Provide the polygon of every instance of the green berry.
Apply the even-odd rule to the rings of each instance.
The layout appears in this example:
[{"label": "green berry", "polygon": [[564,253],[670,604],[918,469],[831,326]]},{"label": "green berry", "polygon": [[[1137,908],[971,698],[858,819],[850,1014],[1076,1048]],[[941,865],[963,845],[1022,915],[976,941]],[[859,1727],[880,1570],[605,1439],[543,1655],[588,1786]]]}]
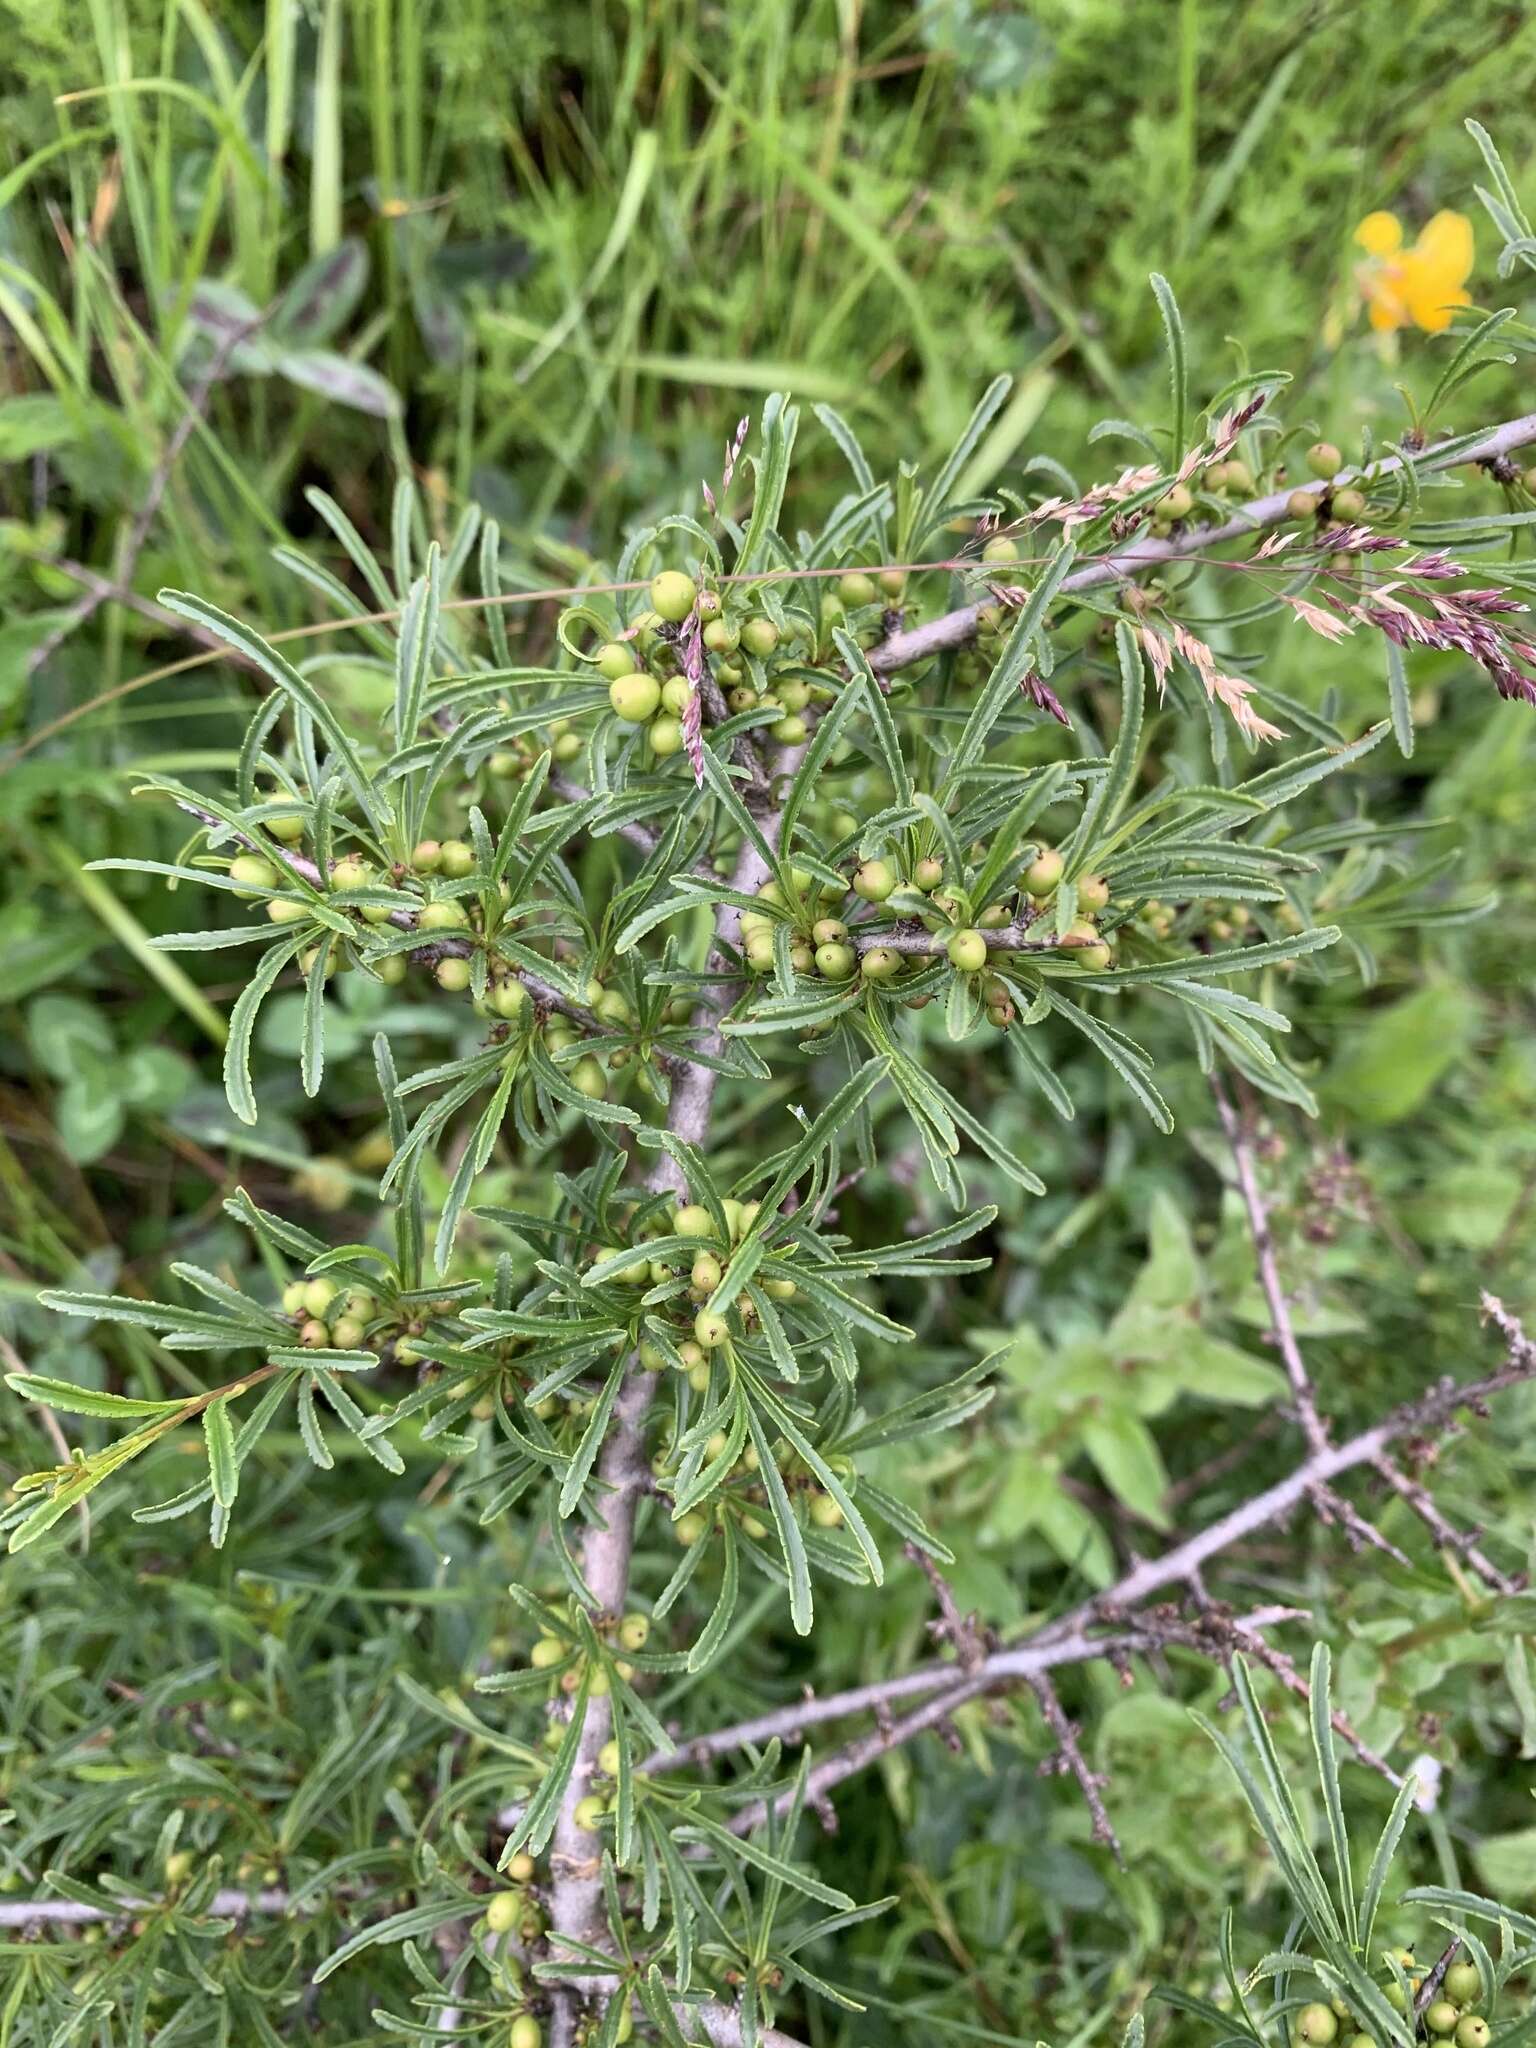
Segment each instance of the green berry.
[{"label": "green berry", "polygon": [[771,737],[781,745],[798,746],[804,743],[809,732],[805,720],[797,714],[791,714],[780,719],[769,728]]},{"label": "green berry", "polygon": [[701,637],[705,646],[710,652],[718,654],[729,654],[735,651],[740,642],[740,630],[733,622],[716,616],[703,629]]},{"label": "green berry", "polygon": [[348,1315],[340,1318],[331,1327],[331,1340],[337,1348],[351,1350],[361,1348],[365,1337],[365,1324],[356,1317]]},{"label": "green berry", "polygon": [[965,928],[950,936],[946,949],[950,962],[959,972],[972,973],[980,971],[986,964],[988,950],[983,934],[975,929]]},{"label": "green berry", "polygon": [[276,886],[280,879],[279,871],[273,864],[258,856],[247,854],[235,858],[229,863],[228,872],[231,879],[246,885],[255,890],[264,891]]},{"label": "green berry", "polygon": [[305,903],[283,898],[272,898],[266,905],[266,914],[270,921],[280,924],[296,923],[306,921],[310,915]]},{"label": "green berry", "polygon": [[852,887],[855,893],[870,902],[883,902],[894,892],[897,879],[891,867],[883,860],[873,859],[863,863],[854,875]]},{"label": "green berry", "polygon": [[657,712],[662,700],[662,687],[652,676],[630,673],[611,681],[609,688],[609,701],[616,715],[624,722],[637,725],[645,723]]},{"label": "green berry", "polygon": [[485,1914],[488,1929],[495,1934],[505,1934],[511,1932],[521,1919],[525,1901],[519,1892],[502,1892],[491,1896],[487,1902]]},{"label": "green berry", "polygon": [[336,1284],[321,1275],[304,1283],[303,1306],[310,1316],[322,1317],[327,1313],[339,1292]]},{"label": "green berry", "polygon": [[669,757],[679,752],[684,744],[681,724],[676,716],[663,715],[654,719],[649,728],[649,742],[652,752],[659,757]]},{"label": "green berry", "polygon": [[1343,458],[1339,449],[1332,442],[1320,441],[1313,444],[1307,449],[1305,458],[1308,468],[1314,476],[1325,480],[1334,476],[1343,465]]},{"label": "green berry", "polygon": [[519,979],[512,977],[495,984],[490,995],[491,1007],[498,1016],[507,1020],[516,1019],[527,1008],[529,1000],[527,990]]},{"label": "green berry", "polygon": [[992,564],[1015,563],[1020,559],[1020,551],[1017,542],[1012,536],[1000,534],[988,539],[982,550],[982,562]]},{"label": "green berry", "polygon": [[1486,2020],[1474,2015],[1466,2015],[1459,2020],[1455,2028],[1455,2040],[1458,2048],[1488,2048],[1491,2030]]},{"label": "green berry", "polygon": [[816,948],[815,963],[818,971],[824,978],[834,981],[847,980],[854,972],[855,956],[851,948],[841,943],[825,943]]},{"label": "green berry", "polygon": [[289,1315],[300,1314],[306,1308],[306,1283],[302,1281],[294,1281],[285,1286],[282,1292],[281,1301],[284,1312]]},{"label": "green berry", "polygon": [[329,889],[338,892],[363,887],[369,880],[372,872],[370,864],[359,855],[347,855],[337,862],[332,869],[329,878]]},{"label": "green berry", "polygon": [[1303,521],[1315,518],[1320,501],[1316,494],[1303,490],[1295,490],[1289,494],[1286,506],[1287,517],[1294,520]]},{"label": "green berry", "polygon": [[688,1238],[701,1238],[713,1235],[714,1225],[710,1212],[703,1206],[696,1204],[685,1204],[676,1211],[673,1220],[673,1227],[676,1234]]},{"label": "green berry", "polygon": [[442,851],[441,844],[437,840],[426,839],[417,843],[412,851],[410,863],[413,869],[422,874],[434,874],[440,870]]},{"label": "green berry", "polygon": [[1064,857],[1053,848],[1041,848],[1024,875],[1024,886],[1032,896],[1048,896],[1058,885],[1064,870]]},{"label": "green berry", "polygon": [[1459,2014],[1455,2005],[1443,1998],[1435,2001],[1426,2008],[1424,2015],[1425,2024],[1433,2034],[1448,2036],[1456,2032]]},{"label": "green berry", "polygon": [[1100,910],[1107,906],[1110,899],[1110,887],[1102,876],[1090,875],[1081,878],[1077,885],[1077,897],[1080,908],[1090,912]]},{"label": "green berry", "polygon": [[536,1641],[530,1654],[530,1663],[533,1669],[548,1669],[563,1661],[567,1653],[567,1646],[563,1640],[545,1635]]},{"label": "green berry", "polygon": [[418,915],[417,922],[418,930],[457,930],[467,928],[468,918],[466,911],[456,902],[434,902],[426,904]]},{"label": "green berry", "polygon": [[264,828],[270,835],[286,844],[295,844],[304,837],[305,819],[301,813],[285,813],[263,820]]},{"label": "green berry", "polygon": [[706,1532],[707,1524],[704,1517],[696,1512],[689,1512],[678,1518],[674,1525],[674,1534],[681,1545],[686,1548],[693,1547]]},{"label": "green berry", "polygon": [[862,572],[850,571],[841,576],[838,583],[838,593],[844,604],[853,607],[864,606],[875,602],[878,596],[878,590],[872,578]]},{"label": "green berry", "polygon": [[765,659],[774,652],[779,640],[779,630],[772,620],[760,615],[747,618],[741,629],[740,643],[748,653],[760,659]]},{"label": "green berry", "polygon": [[309,1319],[303,1325],[299,1333],[299,1341],[304,1348],[322,1348],[329,1347],[331,1340],[330,1330],[326,1324],[318,1319]]},{"label": "green berry", "polygon": [[711,1253],[701,1252],[694,1259],[690,1275],[692,1287],[701,1295],[711,1295],[720,1284],[722,1276],[722,1268],[718,1259]]},{"label": "green berry", "polygon": [[540,2023],[531,2014],[523,2013],[513,2020],[508,2036],[507,2048],[542,2048],[543,2035]]},{"label": "green berry", "polygon": [[645,1647],[650,1631],[650,1620],[645,1614],[631,1613],[624,1618],[619,1627],[618,1636],[621,1647],[631,1651],[637,1651]]},{"label": "green berry", "polygon": [[1328,2048],[1338,2034],[1338,2021],[1330,2006],[1319,2002],[1314,2002],[1304,2007],[1298,2017],[1296,2025],[1297,2038],[1309,2048]]},{"label": "green berry", "polygon": [[876,946],[863,953],[860,964],[862,976],[866,979],[877,982],[889,980],[901,972],[902,961],[900,954],[888,947]]},{"label": "green berry", "polygon": [[600,649],[595,661],[598,672],[608,680],[613,681],[635,672],[637,665],[632,648],[624,642],[608,642]]},{"label": "green berry", "polygon": [[450,957],[437,962],[434,971],[434,977],[441,988],[448,992],[459,993],[469,989],[472,976],[471,964],[466,958]]},{"label": "green berry", "polygon": [[[661,687],[661,708],[665,711],[679,716],[687,707],[692,695],[692,686],[683,676],[674,676],[667,679]],[[756,701],[755,691],[752,700]]]},{"label": "green berry", "polygon": [[1448,1998],[1459,2007],[1475,2003],[1482,1993],[1482,1980],[1477,1964],[1467,1959],[1462,1959],[1450,1965],[1443,1980],[1443,1988]]},{"label": "green berry", "polygon": [[716,1349],[728,1340],[729,1328],[725,1318],[717,1313],[701,1310],[694,1319],[693,1328],[695,1341],[707,1352]]},{"label": "green berry", "polygon": [[440,850],[441,871],[450,879],[464,879],[473,872],[475,865],[475,856],[470,846],[462,840],[452,839],[441,842]]},{"label": "green berry", "polygon": [[568,1078],[575,1089],[588,1099],[597,1100],[603,1099],[607,1093],[607,1078],[604,1068],[596,1058],[589,1055],[577,1061],[570,1070]]},{"label": "green berry", "polygon": [[667,570],[654,577],[650,586],[650,595],[652,606],[661,619],[670,623],[681,623],[693,610],[698,598],[697,586],[692,578],[683,572]]},{"label": "green berry", "polygon": [[1339,520],[1357,520],[1365,516],[1367,509],[1367,501],[1362,493],[1352,488],[1346,488],[1333,492],[1331,502],[1332,511]]},{"label": "green berry", "polygon": [[943,863],[936,858],[928,857],[918,861],[913,868],[912,877],[913,886],[927,894],[940,885],[943,879]]},{"label": "green berry", "polygon": [[825,1494],[818,1494],[810,1501],[810,1518],[814,1525],[823,1529],[832,1529],[842,1526],[844,1519],[843,1510],[835,1499]]},{"label": "green berry", "polygon": [[817,946],[836,943],[846,939],[848,932],[848,926],[840,920],[831,918],[816,920],[812,928],[811,936]]},{"label": "green berry", "polygon": [[1176,482],[1157,502],[1156,509],[1160,516],[1170,521],[1175,521],[1187,518],[1193,509],[1193,497],[1187,486]]}]

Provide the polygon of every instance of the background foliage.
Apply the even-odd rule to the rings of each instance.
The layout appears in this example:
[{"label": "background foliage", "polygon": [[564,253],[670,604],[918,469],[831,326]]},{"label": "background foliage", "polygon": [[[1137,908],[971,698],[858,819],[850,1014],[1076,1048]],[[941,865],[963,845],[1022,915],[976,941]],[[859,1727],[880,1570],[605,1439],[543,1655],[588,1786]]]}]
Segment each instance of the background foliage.
[{"label": "background foliage", "polygon": [[[349,987],[333,1020],[321,1107],[298,1088],[299,992],[279,992],[259,1028],[259,1124],[234,1122],[218,1074],[233,977],[148,950],[187,911],[148,877],[86,871],[99,856],[175,859],[182,828],[131,792],[144,772],[224,780],[252,701],[247,677],[218,666],[114,698],[115,686],[185,649],[165,624],[113,602],[28,670],[97,576],[196,590],[273,631],[314,615],[274,545],[346,568],[305,492],[318,485],[386,550],[391,469],[410,466],[441,535],[471,498],[498,518],[518,582],[572,584],[719,471],[722,436],[777,387],[846,411],[881,474],[943,454],[993,373],[1017,380],[966,481],[983,491],[1039,453],[1085,468],[1085,436],[1100,416],[1155,417],[1166,382],[1150,268],[1176,286],[1201,393],[1249,363],[1291,373],[1287,407],[1350,450],[1402,423],[1399,383],[1422,404],[1451,344],[1407,334],[1394,360],[1352,319],[1349,230],[1368,209],[1466,208],[1482,169],[1461,120],[1491,128],[1527,204],[1536,200],[1533,31],[1518,9],[1480,4],[1120,4],[592,8],[395,5],[7,5],[0,192],[0,527],[4,1030],[0,1037],[0,1310],[8,1353],[40,1375],[196,1391],[202,1377],[131,1330],[103,1333],[36,1308],[41,1284],[164,1296],[172,1258],[248,1280],[253,1253],[220,1208],[233,1183],[324,1233],[367,1234],[379,1109],[368,1045],[383,1016],[422,1063],[470,1042],[452,1007]],[[196,1519],[143,1526],[98,1495],[96,1541],[78,1521],[0,1573],[0,1885],[31,1892],[47,1868],[154,1883],[177,1848],[326,1900],[308,1964],[350,1925],[338,1884],[410,1890],[421,1879],[420,1815],[493,1755],[434,1720],[410,1691],[497,1667],[511,1650],[505,1586],[545,1574],[531,1525],[490,1523],[418,1453],[403,1485],[342,1438],[345,1485],[319,1484],[293,1436],[266,1436],[222,1551]],[[1536,1309],[1536,942],[1527,827],[1534,729],[1450,654],[1416,658],[1412,759],[1378,748],[1366,774],[1373,812],[1402,823],[1441,900],[1489,914],[1357,918],[1358,954],[1287,993],[1321,1118],[1274,1109],[1262,1165],[1316,1378],[1343,1430],[1474,1361],[1478,1287]],[[1206,1084],[1174,1035],[1155,1044],[1181,1140],[1160,1139],[1101,1063],[1066,1054],[1077,1119],[1058,1123],[986,1049],[959,1083],[1048,1185],[1038,1200],[979,1165],[971,1196],[998,1205],[993,1267],[955,1296],[908,1282],[899,1303],[934,1380],[1007,1342],[1001,1390],[980,1427],[898,1468],[929,1524],[974,1532],[950,1575],[959,1603],[1007,1630],[1096,1573],[1039,1515],[1045,1482],[1108,1561],[1146,1548],[1184,1483],[1246,1433],[1244,1466],[1201,1483],[1213,1513],[1290,1462],[1279,1432],[1250,1421],[1232,1352],[1205,1378],[1185,1327],[1261,1361],[1267,1324]],[[1212,1990],[1220,1910],[1239,1908],[1249,1956],[1285,1946],[1288,1906],[1230,1775],[1185,1708],[1221,1715],[1227,1676],[1173,1651],[1159,1688],[1090,1665],[1062,1688],[1100,1767],[1125,1857],[1117,1866],[1031,1715],[903,1749],[841,1791],[824,1881],[899,1907],[844,1934],[820,1964],[870,2007],[856,2023],[820,2007],[815,2042],[1090,2037],[1117,2028],[1154,1981]],[[1251,1544],[1227,1572],[1229,1598],[1302,1607],[1333,1648],[1336,1699],[1373,1749],[1443,1765],[1441,1800],[1404,1837],[1408,1878],[1536,1902],[1536,1687],[1519,1613],[1498,1618],[1384,1510],[1415,1566],[1355,1557],[1337,1526]],[[881,1589],[829,1589],[816,1635],[794,1637],[777,1598],[746,1607],[689,1713],[723,1723],[809,1683],[832,1689],[924,1654],[929,1588],[903,1568]],[[416,1987],[396,1949],[305,1994],[282,1933],[179,1942],[144,1996],[331,2044],[372,2036],[371,2009],[407,2010]],[[1530,1539],[1532,1391],[1445,1452],[1437,1497],[1522,1560]],[[1108,1370],[1136,1300],[1179,1309],[1162,1355],[1174,1395],[1149,1418],[1157,1466],[1114,1461],[1104,1420],[1040,1390]],[[1291,631],[1263,641],[1272,682],[1353,732],[1381,713],[1378,658]],[[939,1220],[922,1167],[895,1131],[843,1214],[864,1243]],[[5,2039],[48,2039],[95,1946],[86,1934],[46,1967],[0,1951]],[[141,549],[135,522],[212,353],[262,308],[178,456]],[[839,456],[820,435],[803,443],[787,525],[813,526],[843,487]],[[41,1411],[6,1403],[0,1461],[6,1481],[56,1457]],[[1530,405],[1525,356],[1479,378],[1475,419]],[[1526,280],[1498,281],[1482,216],[1474,299],[1533,318]],[[1391,1788],[1346,1764],[1350,1816],[1373,1842]],[[337,702],[372,717],[376,678],[339,656],[327,672]],[[1293,1761],[1309,1753],[1305,1716],[1275,1695],[1274,1738]],[[508,1150],[479,1199],[525,1198],[531,1170]],[[534,607],[515,647],[541,659],[553,612]],[[1083,752],[1113,707],[1081,703]],[[231,1995],[194,2006],[209,1968]],[[1341,898],[1390,879],[1366,863]]]}]

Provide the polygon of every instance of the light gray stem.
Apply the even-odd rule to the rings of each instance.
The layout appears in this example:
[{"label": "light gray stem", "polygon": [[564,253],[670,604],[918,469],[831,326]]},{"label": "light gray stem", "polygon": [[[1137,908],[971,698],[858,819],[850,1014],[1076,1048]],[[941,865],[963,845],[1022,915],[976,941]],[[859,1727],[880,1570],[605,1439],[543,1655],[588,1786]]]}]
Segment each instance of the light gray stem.
[{"label": "light gray stem", "polygon": [[[1149,538],[1087,562],[1067,576],[1060,587],[1063,595],[1126,579],[1150,569],[1247,537],[1286,521],[1291,489],[1256,498],[1239,507],[1228,519],[1162,539]],[[879,674],[891,674],[945,651],[964,646],[975,638],[981,611],[997,602],[990,596],[919,626],[891,635],[868,652],[871,667]],[[1416,459],[1420,473],[1493,460],[1536,441],[1535,411],[1492,428],[1471,445],[1446,457],[1428,449]],[[1380,482],[1403,468],[1402,458],[1393,456],[1359,469],[1343,469],[1331,481],[1331,488]]]}]

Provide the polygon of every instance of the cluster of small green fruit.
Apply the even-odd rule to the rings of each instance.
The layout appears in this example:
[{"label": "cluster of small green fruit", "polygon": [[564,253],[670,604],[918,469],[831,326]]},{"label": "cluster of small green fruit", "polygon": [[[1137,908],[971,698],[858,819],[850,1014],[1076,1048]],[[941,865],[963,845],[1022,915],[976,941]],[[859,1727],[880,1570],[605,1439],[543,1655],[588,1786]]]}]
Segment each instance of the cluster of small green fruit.
[{"label": "cluster of small green fruit", "polygon": [[[676,1367],[686,1372],[695,1391],[705,1391],[711,1378],[708,1354],[728,1343],[732,1331],[726,1317],[703,1306],[719,1288],[732,1247],[755,1224],[760,1204],[727,1198],[722,1203],[728,1235],[722,1239],[710,1211],[701,1204],[683,1203],[673,1211],[669,1225],[656,1219],[644,1227],[640,1243],[669,1236],[695,1241],[699,1245],[689,1264],[687,1287],[677,1295],[679,1327],[689,1330],[674,1346]],[[648,1288],[675,1283],[681,1276],[669,1259],[647,1259],[642,1250],[636,1261],[611,1276],[619,1283]],[[655,1341],[644,1337],[638,1347],[639,1362],[646,1371],[658,1372],[675,1362]],[[761,1282],[765,1294],[781,1303],[794,1299],[799,1289],[789,1277],[769,1277]],[[744,1325],[756,1318],[751,1298],[743,1294],[734,1305]]]},{"label": "cluster of small green fruit", "polygon": [[[343,1290],[322,1275],[305,1280],[294,1280],[284,1287],[281,1298],[283,1311],[297,1323],[299,1342],[306,1348],[360,1349],[368,1343],[369,1332],[379,1321],[379,1304],[372,1294],[356,1288]],[[409,1347],[397,1345],[397,1357]]]},{"label": "cluster of small green fruit", "polygon": [[[1438,1994],[1425,2008],[1421,2016],[1423,2032],[1431,2048],[1489,2048],[1490,2024],[1474,2010],[1485,1995],[1481,1973],[1475,1962],[1463,1957],[1447,1966]],[[1296,2016],[1292,2035],[1299,2048],[1377,2048],[1375,2037],[1359,2028],[1346,2001],[1337,1997],[1328,2003],[1319,2001],[1304,2005]],[[1416,1974],[1413,1951],[1399,1948],[1390,1954],[1407,1978],[1407,1993],[1395,1975],[1382,1989],[1386,2000],[1398,2011],[1407,2012],[1409,1996],[1417,1997],[1424,1979]],[[1345,2024],[1358,2026],[1355,2032],[1341,2034]]]},{"label": "cluster of small green fruit", "polygon": [[[729,1518],[750,1541],[765,1542],[771,1531],[760,1510],[767,1510],[767,1491],[761,1480],[762,1461],[754,1444],[747,1443],[705,1507],[685,1511],[672,1522],[673,1534],[682,1548],[689,1549]],[[843,1526],[845,1514],[837,1499],[819,1484],[815,1475],[785,1438],[771,1445],[774,1466],[790,1501],[803,1501],[810,1524],[829,1532]],[[664,1443],[651,1458],[651,1470],[659,1492],[670,1493],[680,1463],[674,1446]],[[705,1444],[705,1466],[711,1466],[725,1455],[729,1441],[725,1430],[715,1430]],[[828,1460],[829,1467],[851,1492],[857,1480],[852,1460],[836,1455]]]},{"label": "cluster of small green fruit", "polygon": [[[776,879],[764,883],[756,893],[768,910],[740,914],[745,962],[754,973],[769,974],[776,963],[775,925],[789,926],[789,961],[795,972],[841,984],[855,977],[877,986],[927,972],[934,956],[876,943],[854,946],[849,924],[828,911],[843,908],[847,892],[876,908],[889,904],[903,888],[909,893],[892,906],[897,916],[912,916],[934,935],[944,935],[944,951],[953,969],[968,975],[982,973],[996,944],[987,935],[1038,919],[1057,891],[1065,868],[1059,851],[1041,846],[1022,875],[1020,901],[988,903],[973,926],[963,922],[967,904],[945,885],[944,863],[933,857],[917,859],[904,877],[886,859],[866,859],[840,891],[801,869],[791,870],[788,894]],[[1080,916],[1056,937],[1064,957],[1094,972],[1111,965],[1111,943],[1093,917],[1109,905],[1111,889],[1103,877],[1088,874],[1075,883]],[[993,977],[983,989],[989,1012],[1009,1007],[1008,991]],[[921,991],[903,1000],[921,1009],[932,996]],[[1011,1021],[1011,1014],[991,1017],[999,1025]]]}]

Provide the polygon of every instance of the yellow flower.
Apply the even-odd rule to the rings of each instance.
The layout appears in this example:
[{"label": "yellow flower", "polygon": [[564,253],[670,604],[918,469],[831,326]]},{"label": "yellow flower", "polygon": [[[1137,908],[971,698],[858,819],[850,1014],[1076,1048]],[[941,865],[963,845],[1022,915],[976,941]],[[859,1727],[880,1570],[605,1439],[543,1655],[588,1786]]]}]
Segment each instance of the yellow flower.
[{"label": "yellow flower", "polygon": [[1429,221],[1412,247],[1404,248],[1402,225],[1393,213],[1378,210],[1367,215],[1356,228],[1354,238],[1369,258],[1356,269],[1359,289],[1368,306],[1371,325],[1379,331],[1392,331],[1411,323],[1428,332],[1441,332],[1449,325],[1453,308],[1471,303],[1465,285],[1474,264],[1473,231],[1468,218],[1452,211],[1440,211]]}]

